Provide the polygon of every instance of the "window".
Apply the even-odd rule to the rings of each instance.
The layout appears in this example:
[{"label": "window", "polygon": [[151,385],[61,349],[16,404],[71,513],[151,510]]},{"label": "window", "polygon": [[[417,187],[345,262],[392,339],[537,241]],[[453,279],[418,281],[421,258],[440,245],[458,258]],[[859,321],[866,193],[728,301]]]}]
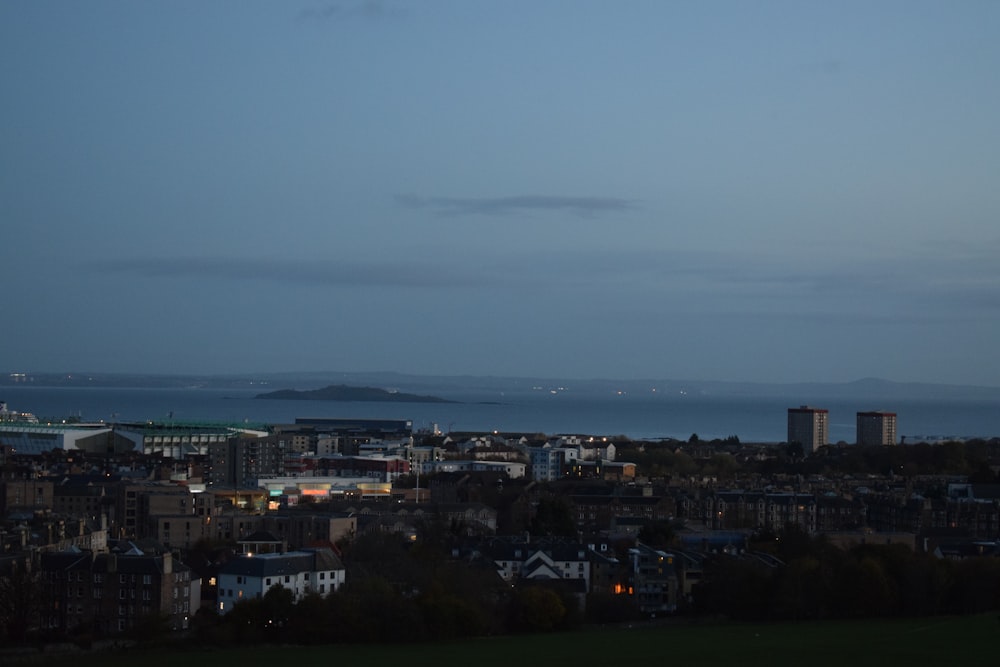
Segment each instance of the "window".
[{"label": "window", "polygon": [[148,585],[152,584],[152,579],[151,575],[147,574],[143,576],[143,584]]},{"label": "window", "polygon": [[319,580],[324,580],[326,578],[326,574],[325,572],[321,572],[319,578],[321,579]]}]

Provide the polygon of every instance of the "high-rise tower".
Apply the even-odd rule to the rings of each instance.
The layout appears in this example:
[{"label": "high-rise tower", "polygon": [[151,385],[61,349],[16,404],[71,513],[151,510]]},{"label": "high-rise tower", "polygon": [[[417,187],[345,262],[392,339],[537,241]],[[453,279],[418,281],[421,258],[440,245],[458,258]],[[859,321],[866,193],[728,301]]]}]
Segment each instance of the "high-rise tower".
[{"label": "high-rise tower", "polygon": [[828,410],[807,406],[788,409],[788,432],[787,440],[788,444],[797,443],[802,445],[804,454],[812,454],[820,447],[827,445],[829,437],[828,430]]},{"label": "high-rise tower", "polygon": [[896,421],[897,417],[896,413],[881,411],[857,412],[857,432],[856,441],[858,445],[896,445],[897,426]]}]

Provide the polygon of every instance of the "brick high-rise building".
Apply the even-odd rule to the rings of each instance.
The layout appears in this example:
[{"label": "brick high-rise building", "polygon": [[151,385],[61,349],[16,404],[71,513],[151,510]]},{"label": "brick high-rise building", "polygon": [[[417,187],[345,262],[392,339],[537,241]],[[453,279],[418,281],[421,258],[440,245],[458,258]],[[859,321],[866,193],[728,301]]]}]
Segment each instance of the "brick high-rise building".
[{"label": "brick high-rise building", "polygon": [[856,441],[858,445],[896,445],[897,426],[895,413],[883,411],[857,412],[857,432]]},{"label": "brick high-rise building", "polygon": [[829,421],[828,410],[807,406],[788,409],[787,440],[789,444],[797,443],[802,445],[804,454],[809,454],[816,452],[818,448],[828,444],[829,436]]}]

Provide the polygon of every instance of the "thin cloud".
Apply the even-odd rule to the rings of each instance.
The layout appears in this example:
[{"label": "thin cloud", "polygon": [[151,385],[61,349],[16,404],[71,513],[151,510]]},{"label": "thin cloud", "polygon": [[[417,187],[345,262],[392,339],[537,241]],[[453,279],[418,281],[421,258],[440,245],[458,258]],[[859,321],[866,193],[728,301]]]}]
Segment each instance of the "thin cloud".
[{"label": "thin cloud", "polygon": [[397,204],[408,208],[429,209],[443,216],[476,215],[502,216],[531,211],[566,211],[582,216],[614,212],[624,212],[636,208],[635,202],[626,199],[611,197],[584,197],[541,195],[527,195],[492,198],[468,198],[422,197],[410,194],[395,196]]},{"label": "thin cloud", "polygon": [[215,258],[153,258],[144,260],[128,260],[109,265],[87,265],[95,272],[152,278],[183,279],[188,278],[278,282],[340,287],[386,287],[390,288],[411,287],[461,287],[476,286],[485,282],[483,277],[449,267],[401,262],[389,260],[376,263],[349,262],[338,259],[300,261],[296,260]]}]

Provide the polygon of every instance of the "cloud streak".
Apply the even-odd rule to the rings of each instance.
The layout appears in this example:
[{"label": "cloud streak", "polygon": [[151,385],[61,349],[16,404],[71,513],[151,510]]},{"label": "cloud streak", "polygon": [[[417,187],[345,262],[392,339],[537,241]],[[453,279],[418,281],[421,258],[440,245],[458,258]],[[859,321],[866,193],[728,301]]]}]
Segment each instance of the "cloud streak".
[{"label": "cloud streak", "polygon": [[220,279],[224,280],[278,282],[350,288],[365,287],[408,288],[476,287],[486,281],[477,275],[437,265],[387,260],[380,262],[365,262],[347,261],[336,258],[325,260],[248,259],[244,258],[151,258],[144,260],[129,260],[118,262],[113,265],[92,264],[87,266],[94,272],[148,278],[185,279]]},{"label": "cloud streak", "polygon": [[351,289],[502,290],[536,293],[555,291],[563,295],[580,294],[605,295],[646,294],[648,298],[667,298],[674,304],[694,300],[708,307],[771,311],[781,303],[801,311],[829,310],[834,313],[880,311],[897,316],[914,309],[923,317],[952,317],[969,311],[983,317],[1000,313],[1000,268],[943,257],[933,264],[897,259],[855,262],[830,266],[808,266],[771,257],[751,257],[713,252],[650,251],[602,251],[563,253],[532,251],[512,256],[501,254],[478,255],[473,258],[341,258],[299,260],[266,258],[166,257],[85,264],[88,272],[142,279],[251,282]]},{"label": "cloud streak", "polygon": [[609,197],[582,197],[547,195],[526,195],[491,198],[467,198],[425,197],[409,194],[395,196],[398,205],[413,209],[428,209],[442,216],[484,215],[491,216],[506,216],[533,211],[551,212],[556,211],[566,211],[580,216],[629,211],[637,207],[634,201],[621,198]]}]

